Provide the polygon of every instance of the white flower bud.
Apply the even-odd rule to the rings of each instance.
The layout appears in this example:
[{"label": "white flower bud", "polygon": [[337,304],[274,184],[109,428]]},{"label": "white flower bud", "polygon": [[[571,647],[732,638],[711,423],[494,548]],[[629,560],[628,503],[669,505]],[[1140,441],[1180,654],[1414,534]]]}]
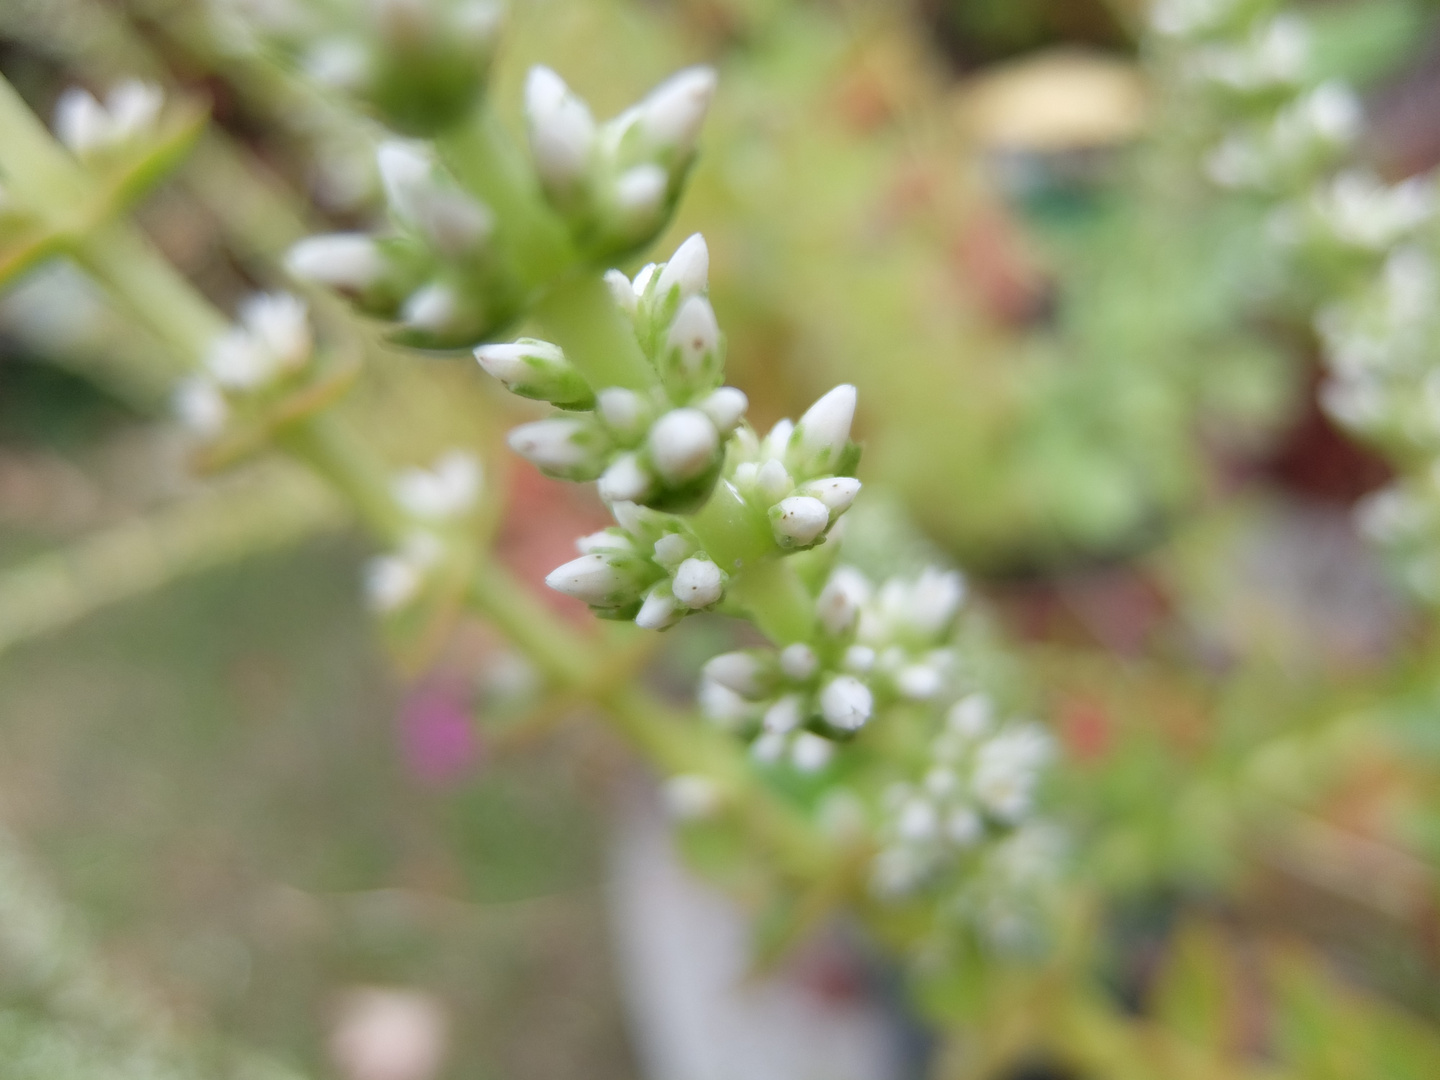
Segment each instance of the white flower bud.
[{"label": "white flower bud", "polygon": [[715,681],[706,681],[701,684],[697,696],[698,703],[701,711],[709,720],[727,728],[734,728],[753,719],[757,711],[755,706],[727,686]]},{"label": "white flower bud", "polygon": [[847,477],[833,477],[827,479],[812,481],[800,486],[796,494],[818,498],[835,515],[843,514],[853,503],[861,488],[861,483],[858,479]]},{"label": "white flower bud", "polygon": [[722,435],[728,434],[736,427],[748,408],[748,397],[736,387],[725,386],[716,390],[700,402],[698,407],[708,416]]},{"label": "white flower bud", "polygon": [[299,367],[309,358],[313,349],[313,339],[305,303],[289,293],[262,293],[249,296],[239,305],[239,318],[252,339],[273,358],[277,367],[288,370]]},{"label": "white flower bud", "polygon": [[681,304],[690,297],[703,294],[707,290],[708,280],[709,258],[708,248],[702,234],[695,233],[682,243],[661,270],[656,289],[656,295],[663,301],[675,287],[679,289],[679,300]]},{"label": "white flower bud", "polygon": [[811,678],[819,668],[819,661],[813,649],[806,644],[797,642],[788,646],[779,653],[780,668],[787,678],[799,682],[803,682]]},{"label": "white flower bud", "polygon": [[705,66],[697,66],[680,71],[655,88],[639,105],[641,126],[646,138],[654,146],[668,148],[684,155],[693,149],[716,88],[715,70]]},{"label": "white flower bud", "polygon": [[542,469],[557,472],[585,471],[598,465],[598,450],[589,424],[577,418],[555,417],[522,425],[512,430],[506,438],[510,448]]},{"label": "white flower bud", "polygon": [[610,387],[600,391],[597,396],[597,413],[602,421],[619,439],[627,440],[637,439],[645,430],[650,413],[647,401],[640,394],[624,388]]},{"label": "white flower bud", "polygon": [[587,382],[556,344],[523,337],[514,343],[481,345],[474,350],[475,357],[485,371],[498,379],[511,391],[521,396],[548,401],[563,407],[575,408],[590,405],[594,396]]},{"label": "white flower bud", "polygon": [[542,183],[549,189],[561,192],[571,189],[583,179],[587,171],[596,136],[596,125],[590,110],[583,100],[570,89],[560,76],[548,67],[536,66],[528,74],[524,91],[525,107],[531,151]]},{"label": "white flower bud", "polygon": [[[829,578],[815,602],[815,612],[826,632],[835,638],[850,630],[860,614],[860,608],[870,597],[870,583],[860,571],[847,566],[840,566]],[[876,663],[876,652],[871,648],[867,668]]]},{"label": "white flower bud", "polygon": [[783,697],[776,701],[765,711],[762,720],[765,731],[778,734],[785,734],[798,728],[804,719],[801,696],[792,694]]},{"label": "white flower bud", "polygon": [[848,440],[856,404],[856,391],[853,385],[843,384],[834,388],[813,404],[801,418],[791,439],[794,453],[792,459],[811,471],[831,465],[838,459]]},{"label": "white flower bud", "polygon": [[713,423],[705,414],[695,409],[683,408],[671,411],[660,418],[651,428],[648,443],[652,460],[662,479],[671,484],[679,484],[698,478],[711,467],[719,450],[719,436]]},{"label": "white flower bud", "polygon": [[367,604],[373,610],[385,613],[393,612],[407,605],[419,594],[423,581],[420,570],[396,555],[382,555],[372,559],[366,564],[364,574],[364,591]]},{"label": "white flower bud", "polygon": [[812,773],[821,771],[832,759],[835,749],[834,743],[811,732],[803,731],[797,734],[792,742],[790,752],[791,762],[800,772]]},{"label": "white flower bud", "polygon": [[605,529],[577,538],[574,544],[580,554],[604,553],[606,552],[632,555],[636,554],[634,545],[629,537],[614,529]]},{"label": "white flower bud", "polygon": [[782,419],[774,425],[761,444],[760,453],[763,457],[774,459],[783,458],[794,431],[794,423],[787,419]]},{"label": "white flower bud", "polygon": [[70,87],[61,94],[56,104],[52,125],[57,138],[69,149],[82,158],[105,146],[110,140],[110,119],[103,106],[89,91],[79,87]]},{"label": "white flower bud", "polygon": [[703,677],[748,698],[758,698],[766,693],[768,682],[766,665],[754,655],[744,652],[731,652],[714,657],[703,667]]},{"label": "white flower bud", "polygon": [[634,453],[621,455],[609,466],[599,480],[598,493],[605,502],[624,501],[638,501],[646,497],[653,488],[654,480]]},{"label": "white flower bud", "polygon": [[368,288],[380,280],[387,272],[387,265],[377,245],[369,236],[359,233],[336,233],[309,237],[292,246],[285,258],[286,269],[296,278],[341,290],[360,291]]},{"label": "white flower bud", "polygon": [[942,674],[932,666],[924,664],[913,664],[902,668],[896,677],[896,687],[901,695],[912,700],[929,700],[939,693],[943,683]]},{"label": "white flower bud", "polygon": [[663,169],[653,165],[645,164],[629,169],[616,179],[614,189],[614,201],[622,225],[628,229],[642,229],[656,224],[669,187],[669,178]]},{"label": "white flower bud", "polygon": [[820,538],[829,523],[829,512],[823,503],[816,499],[807,497],[791,497],[785,499],[770,509],[769,514],[774,534],[783,547],[807,547]]},{"label": "white flower bud", "polygon": [[655,542],[652,549],[655,561],[672,573],[695,552],[695,544],[682,533],[667,533]]},{"label": "white flower bud", "polygon": [[614,607],[633,600],[637,589],[634,575],[605,554],[595,553],[582,556],[563,565],[547,575],[545,582],[548,587],[597,607]]},{"label": "white flower bud", "polygon": [[756,491],[762,503],[773,505],[789,495],[794,487],[792,479],[780,460],[772,457],[759,468],[755,478]]},{"label": "white flower bud", "polygon": [[452,450],[440,458],[431,469],[409,469],[398,475],[393,482],[392,489],[395,501],[413,517],[436,521],[458,518],[472,508],[479,493],[482,475],[480,463],[472,454],[458,450]]},{"label": "white flower bud", "polygon": [[406,299],[399,313],[400,319],[406,326],[436,334],[444,333],[452,326],[457,314],[458,298],[454,290],[444,283],[434,282],[419,288]]},{"label": "white flower bud", "polygon": [[681,305],[667,335],[666,353],[678,352],[680,370],[687,376],[693,377],[705,371],[707,358],[713,355],[719,347],[720,331],[713,309],[707,299],[701,296],[692,296]]},{"label": "white flower bud", "polygon": [[387,140],[377,150],[377,163],[390,208],[398,220],[420,232],[435,248],[451,258],[465,256],[487,241],[493,229],[494,219],[488,208],[464,192],[443,183],[437,178],[437,167],[426,144],[406,140]]},{"label": "white flower bud", "polygon": [[821,712],[826,721],[836,728],[847,731],[856,731],[867,722],[873,710],[873,696],[868,686],[855,677],[848,675],[840,675],[831,680],[822,690],[820,696]]},{"label": "white flower bud", "polygon": [[164,104],[164,95],[160,86],[135,79],[127,79],[113,87],[107,95],[106,102],[117,140],[125,140],[154,125]]},{"label": "white flower bud", "polygon": [[76,87],[68,88],[58,100],[54,117],[54,127],[57,138],[79,157],[84,158],[97,152],[121,145],[142,134],[157,123],[164,101],[163,91],[155,85],[131,79],[116,85],[108,94],[104,106],[86,90]]},{"label": "white flower bud", "polygon": [[232,327],[213,342],[204,358],[205,367],[220,386],[233,390],[252,390],[269,381],[276,372],[275,358],[251,335],[239,327]]},{"label": "white flower bud", "polygon": [[926,568],[910,590],[910,602],[905,614],[906,622],[920,633],[929,636],[939,635],[947,630],[964,598],[965,590],[964,578],[957,572]]},{"label": "white flower bud", "polygon": [[724,574],[711,559],[691,557],[683,561],[675,572],[672,587],[675,596],[681,603],[694,610],[707,607],[717,602],[722,597],[724,586]]},{"label": "white flower bud", "polygon": [[876,661],[876,654],[874,649],[863,645],[852,645],[846,649],[842,661],[842,665],[845,670],[854,674],[861,675],[868,673],[873,669]]},{"label": "white flower bud", "polygon": [[651,280],[658,269],[656,263],[648,263],[635,276],[632,286],[633,292],[637,298],[644,296]]},{"label": "white flower bud", "polygon": [[636,624],[643,629],[660,631],[668,628],[679,622],[686,612],[685,608],[669,590],[662,586],[656,586],[647,594],[640,610],[635,617]]},{"label": "white flower bud", "polygon": [[633,317],[636,313],[638,305],[636,292],[630,280],[620,270],[610,269],[604,274],[603,279],[610,292],[618,308]]}]

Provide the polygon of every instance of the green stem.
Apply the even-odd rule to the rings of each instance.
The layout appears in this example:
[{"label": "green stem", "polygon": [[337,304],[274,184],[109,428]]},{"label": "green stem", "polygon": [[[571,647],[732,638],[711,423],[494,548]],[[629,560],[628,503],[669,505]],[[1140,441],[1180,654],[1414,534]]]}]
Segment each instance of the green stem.
[{"label": "green stem", "polygon": [[729,589],[731,597],[747,611],[758,628],[778,647],[813,637],[815,602],[786,558],[777,556],[754,564],[732,578]]},{"label": "green stem", "polygon": [[580,271],[555,284],[538,303],[533,313],[546,338],[561,346],[567,356],[593,386],[648,390],[659,382],[657,374],[644,355],[626,318],[616,307],[607,286],[599,275],[589,271]]},{"label": "green stem", "polygon": [[406,526],[405,518],[392,497],[385,466],[357,434],[331,412],[315,413],[281,429],[277,437],[279,445],[347,497],[370,530],[387,543],[394,544],[402,537]]},{"label": "green stem", "polygon": [[436,140],[442,157],[466,186],[476,190],[494,213],[500,229],[498,239],[513,269],[530,290],[538,290],[565,273],[578,259],[563,222],[546,205],[518,148],[487,101],[477,109],[472,122]]},{"label": "green stem", "polygon": [[592,679],[600,664],[595,647],[565,624],[491,559],[481,559],[471,577],[469,599],[511,642],[523,650],[532,662],[553,682],[566,687],[578,687]]}]

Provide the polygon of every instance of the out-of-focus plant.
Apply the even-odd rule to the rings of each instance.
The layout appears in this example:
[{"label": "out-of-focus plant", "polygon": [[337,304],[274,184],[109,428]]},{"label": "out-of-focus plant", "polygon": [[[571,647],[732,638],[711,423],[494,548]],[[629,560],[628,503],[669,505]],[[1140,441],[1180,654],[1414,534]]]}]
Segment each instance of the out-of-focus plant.
[{"label": "out-of-focus plant", "polygon": [[[1303,22],[1261,0],[1163,0],[1143,41],[1160,90],[1151,139],[1078,193],[1046,184],[1044,162],[1010,160],[1013,198],[1047,269],[1011,324],[925,296],[936,249],[922,228],[889,248],[849,227],[843,212],[890,159],[854,133],[892,105],[851,86],[846,124],[793,123],[791,152],[835,172],[827,192],[751,132],[788,84],[829,71],[849,41],[831,18],[799,5],[734,16],[776,45],[733,62],[745,98],[721,119],[718,172],[699,193],[733,277],[711,294],[711,249],[699,233],[636,270],[680,210],[718,83],[711,66],[684,67],[607,120],[548,66],[516,79],[524,140],[504,122],[502,12],[480,0],[387,0],[368,6],[234,1],[169,26],[192,62],[211,65],[258,107],[305,103],[308,149],[324,159],[327,136],[372,148],[379,204],[356,181],[323,232],[307,227],[296,204],[268,197],[245,157],[208,138],[200,102],[136,78],[61,96],[49,132],[9,84],[0,81],[0,282],[67,258],[149,339],[153,353],[116,352],[142,385],[167,382],[203,473],[235,470],[248,479],[0,581],[0,641],[17,640],[187,570],[332,522],[344,504],[379,545],[362,585],[403,666],[421,667],[462,611],[488,621],[545,684],[536,722],[566,703],[589,703],[654,769],[691,850],[714,870],[758,869],[759,955],[768,958],[834,911],[854,913],[907,971],[918,1010],[945,1036],[936,1068],[945,1076],[987,1076],[1040,1050],[1100,1076],[1340,1076],[1355,1061],[1420,1078],[1440,1056],[1435,1032],[1366,997],[1360,1005],[1307,954],[1266,941],[1247,972],[1209,910],[1176,935],[1162,974],[1110,973],[1131,911],[1169,890],[1225,896],[1254,847],[1348,848],[1308,811],[1350,758],[1391,752],[1357,714],[1395,709],[1389,685],[1350,688],[1342,710],[1266,671],[1265,656],[1234,659],[1224,679],[1174,640],[1121,660],[1086,649],[1014,647],[959,571],[921,559],[898,501],[846,516],[862,490],[852,424],[873,380],[880,477],[937,533],[984,565],[1015,570],[1135,546],[1204,502],[1208,437],[1248,445],[1282,419],[1299,382],[1260,327],[1236,324],[1265,303],[1313,314],[1330,363],[1327,410],[1390,453],[1404,478],[1365,509],[1366,530],[1407,550],[1406,581],[1433,599],[1435,570],[1434,185],[1427,179],[1388,185],[1348,166],[1364,113],[1358,98],[1315,60]],[[472,355],[482,370],[530,406],[508,446],[551,478],[594,485],[614,524],[586,536],[545,582],[614,625],[587,635],[532,595],[496,557],[497,471],[471,444],[429,446],[426,465],[400,465],[385,423],[385,376]],[[260,285],[228,318],[142,235],[131,213],[193,151],[263,209],[223,208],[237,249],[252,219],[290,235],[243,253]],[[725,382],[730,340],[763,345],[793,333],[827,390],[796,419],[751,427],[747,394]],[[694,715],[655,696],[635,678],[655,636],[705,611],[735,617],[748,644],[704,659]],[[1249,992],[1271,1005],[1265,1055],[1223,1006]],[[328,483],[329,501],[296,476],[254,463],[274,451]],[[1012,223],[976,171],[964,179],[979,206]],[[1315,1034],[1345,1018],[1347,1046],[1317,1051]],[[887,252],[874,281],[856,264],[867,243]],[[747,323],[728,340],[720,321],[732,299]],[[969,348],[1001,368],[951,362]],[[731,217],[752,231],[742,242],[724,236]],[[1144,994],[1138,1017],[1116,999]]]}]

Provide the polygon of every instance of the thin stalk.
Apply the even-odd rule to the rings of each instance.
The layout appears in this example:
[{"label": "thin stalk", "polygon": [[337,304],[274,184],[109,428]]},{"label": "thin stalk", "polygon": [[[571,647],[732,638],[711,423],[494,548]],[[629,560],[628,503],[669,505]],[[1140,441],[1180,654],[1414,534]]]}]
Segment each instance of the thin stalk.
[{"label": "thin stalk", "polygon": [[596,387],[616,386],[645,391],[658,383],[658,376],[639,347],[633,330],[617,308],[603,279],[592,271],[580,271],[556,284],[537,304],[533,314],[545,337],[559,345],[587,379]]}]

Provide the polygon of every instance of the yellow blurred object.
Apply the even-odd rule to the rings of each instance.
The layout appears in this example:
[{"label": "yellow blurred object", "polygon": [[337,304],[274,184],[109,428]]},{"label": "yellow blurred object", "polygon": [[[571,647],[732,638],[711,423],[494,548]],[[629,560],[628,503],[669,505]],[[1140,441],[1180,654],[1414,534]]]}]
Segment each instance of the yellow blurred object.
[{"label": "yellow blurred object", "polygon": [[1148,94],[1146,83],[1135,64],[1098,53],[1068,48],[1054,50],[996,68],[967,81],[960,90],[958,110],[962,124],[976,141],[991,149],[1056,152],[1105,147],[1127,142],[1137,137],[1144,128]]}]

